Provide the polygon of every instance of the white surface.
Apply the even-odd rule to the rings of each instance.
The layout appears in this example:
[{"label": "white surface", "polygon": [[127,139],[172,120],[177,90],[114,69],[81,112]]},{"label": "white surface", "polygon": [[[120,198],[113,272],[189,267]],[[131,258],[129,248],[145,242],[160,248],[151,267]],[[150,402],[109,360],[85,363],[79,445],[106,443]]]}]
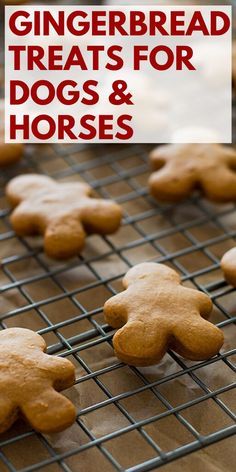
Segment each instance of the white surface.
[{"label": "white surface", "polygon": [[[63,45],[63,64],[73,45],[79,45],[89,71],[82,71],[80,67],[74,67],[69,71],[27,71],[26,62],[22,60],[22,70],[13,71],[13,55],[8,52],[6,56],[6,122],[9,123],[9,114],[16,114],[17,122],[22,122],[23,114],[30,114],[30,123],[35,116],[43,113],[54,118],[57,125],[59,114],[73,115],[75,122],[73,132],[77,137],[81,130],[80,119],[84,114],[110,114],[114,116],[112,133],[113,139],[99,139],[98,134],[91,142],[120,142],[114,137],[118,130],[117,117],[123,114],[132,115],[133,137],[129,142],[175,142],[179,142],[180,135],[184,142],[208,142],[215,141],[231,142],[231,36],[230,32],[223,36],[211,37],[194,34],[190,37],[180,36],[173,37],[157,35],[156,37],[142,36],[131,37],[118,34],[111,38],[104,36],[91,37],[90,32],[83,36],[73,36],[70,32],[64,38],[53,33],[49,38],[34,36],[32,32],[27,36],[16,37],[6,29],[6,49],[10,44],[25,45],[42,45],[46,53],[51,44]],[[47,106],[37,106],[30,98],[23,105],[9,106],[9,82],[13,78],[26,81],[30,87],[37,80],[46,79],[52,82],[55,87],[63,80],[71,79],[77,83],[76,90],[81,90],[81,84],[88,79],[98,80],[99,84],[100,100],[98,104],[89,107],[82,104],[80,100],[74,106],[66,106],[56,99]],[[194,54],[191,61],[198,70],[192,72],[186,68],[177,72],[174,65],[166,71],[158,71],[151,67],[149,60],[141,62],[140,71],[132,71],[134,45],[147,45],[150,51],[159,44],[166,45],[174,51],[178,45],[191,45]],[[113,80],[127,80],[127,93],[131,92],[134,105],[110,105],[108,98],[112,90]],[[114,72],[105,69],[106,62],[110,62],[106,51],[113,43],[122,46],[122,57],[124,61],[124,69]],[[101,64],[100,71],[93,71],[91,52],[86,50],[89,44],[104,45],[105,49],[101,54]],[[208,25],[210,12],[216,6],[198,7],[204,14],[205,20]],[[189,23],[194,7],[182,7],[186,12],[186,26]],[[158,7],[158,10],[165,11],[168,19],[172,7]],[[23,142],[39,142],[32,134]],[[49,6],[50,10],[56,15],[61,6]],[[66,15],[75,10],[74,6],[65,6]],[[6,24],[8,24],[8,15],[14,11],[16,7],[8,7],[7,12]],[[46,132],[48,125],[43,121],[40,127],[41,132]],[[60,142],[56,131],[49,141]],[[64,142],[75,142],[80,139],[65,137]],[[93,7],[83,7],[90,17]],[[35,7],[23,7],[32,15]],[[144,10],[148,19],[149,11],[155,7],[146,7]],[[18,132],[17,141],[22,142],[22,132]],[[129,15],[129,7],[123,7],[125,12]],[[43,61],[47,65],[47,55]],[[46,6],[36,7],[43,10]],[[129,30],[128,23],[124,27]],[[9,141],[8,133],[5,140]],[[98,8],[104,11],[104,6]],[[225,6],[225,11],[229,11]]]}]

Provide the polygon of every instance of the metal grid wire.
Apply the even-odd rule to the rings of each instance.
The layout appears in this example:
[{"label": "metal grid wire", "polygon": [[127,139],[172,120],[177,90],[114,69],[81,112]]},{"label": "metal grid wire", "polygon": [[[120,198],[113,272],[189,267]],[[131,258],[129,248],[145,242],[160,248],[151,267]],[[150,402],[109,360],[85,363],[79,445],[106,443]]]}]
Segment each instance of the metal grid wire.
[{"label": "metal grid wire", "polygon": [[[235,293],[226,283],[219,268],[220,257],[227,248],[233,246],[236,238],[236,211],[233,205],[216,206],[208,203],[196,195],[184,202],[172,205],[160,205],[149,195],[146,185],[149,169],[147,157],[150,146],[92,145],[74,145],[32,146],[28,145],[24,161],[17,166],[0,172],[0,232],[1,328],[12,326],[31,327],[31,322],[48,343],[48,353],[69,358],[77,368],[76,390],[80,391],[88,383],[88,390],[96,391],[97,402],[90,401],[78,412],[76,430],[78,443],[71,442],[63,451],[52,440],[20,424],[0,438],[0,471],[29,472],[36,470],[74,472],[92,470],[92,465],[80,466],[82,458],[87,452],[92,461],[98,461],[104,471],[126,470],[132,472],[155,470],[161,466],[230,437],[236,433],[235,413],[228,397],[235,386],[233,381],[219,384],[208,382],[202,375],[204,369],[218,368],[218,372],[226,370],[235,375],[235,350],[231,345],[215,358],[199,363],[188,362],[171,352],[166,354],[175,369],[150,376],[148,370],[125,366],[112,356],[112,337],[114,332],[103,320],[102,307],[105,300],[121,290],[121,279],[129,267],[144,260],[152,260],[169,264],[181,273],[183,282],[207,293],[214,303],[215,323],[226,332],[235,330]],[[88,182],[99,196],[114,199],[123,206],[124,216],[122,228],[116,235],[108,237],[90,237],[82,255],[66,263],[56,263],[46,258],[37,239],[17,237],[11,229],[8,216],[10,211],[4,196],[4,187],[10,178],[24,172],[40,172],[62,181],[79,180]],[[160,422],[173,420],[177,432],[180,426],[186,441],[165,446],[153,432],[152,425],[158,433]],[[213,430],[200,431],[187,413],[196,409],[203,414],[216,409],[222,420]],[[132,400],[150,394],[161,407],[154,412],[140,418],[131,410]],[[95,423],[101,421],[101,414],[106,417],[107,408],[113,408],[114,418],[113,430],[98,435],[86,418],[94,414]],[[167,392],[176,387],[176,381],[186,380],[196,387],[198,394],[193,397],[186,386],[186,394],[177,405]],[[106,380],[110,377],[120,383],[125,369],[126,378],[133,378],[132,386],[115,391],[112,384]],[[122,450],[126,439],[129,445],[131,457],[135,449],[135,462],[123,463]],[[95,367],[91,361],[100,352],[107,353],[110,358],[105,365],[97,363]],[[123,439],[120,456],[111,445]],[[78,284],[73,282],[73,273],[78,274]],[[65,307],[65,316],[60,313],[61,306]],[[139,446],[144,455],[136,454]],[[117,414],[123,420],[116,423]],[[17,451],[17,460],[12,452]]]},{"label": "metal grid wire", "polygon": [[[57,264],[47,259],[34,239],[17,238],[10,227],[8,217],[9,209],[5,208],[0,211],[1,227],[0,244],[13,241],[19,248],[19,254],[11,254],[2,258],[1,270],[7,282],[1,287],[2,296],[18,293],[24,300],[24,305],[2,313],[1,320],[2,329],[9,326],[9,320],[13,320],[13,325],[24,325],[18,321],[25,314],[37,313],[44,327],[37,331],[44,336],[54,333],[54,340],[48,349],[49,353],[69,358],[83,369],[83,375],[78,377],[77,386],[90,381],[104,394],[102,400],[79,411],[77,419],[78,433],[86,436],[85,442],[59,454],[47,439],[31,430],[17,434],[13,431],[9,437],[0,440],[0,459],[9,471],[20,470],[26,472],[43,469],[50,470],[50,465],[57,464],[59,469],[67,472],[75,470],[67,464],[67,459],[75,455],[80,460],[79,453],[96,448],[104,455],[109,470],[124,470],[123,466],[106,447],[109,442],[135,430],[153,451],[151,458],[127,468],[129,472],[151,470],[171,461],[233,435],[236,431],[235,414],[223,399],[224,394],[231,391],[235,384],[221,385],[212,390],[197,374],[202,368],[217,363],[220,369],[225,365],[235,373],[233,359],[236,349],[231,349],[206,362],[190,363],[177,356],[172,352],[168,354],[176,364],[176,372],[162,376],[151,382],[142,369],[126,367],[138,380],[138,387],[114,395],[104,380],[104,375],[116,371],[119,379],[119,370],[123,370],[123,364],[118,361],[94,371],[86,360],[86,352],[103,344],[111,345],[113,331],[101,319],[102,307],[95,302],[95,309],[87,310],[83,303],[83,295],[91,290],[91,298],[96,297],[96,292],[103,287],[107,291],[106,299],[117,292],[116,284],[131,265],[146,256],[146,247],[150,252],[150,259],[170,264],[181,272],[183,281],[192,285],[210,295],[221,316],[217,324],[221,328],[233,327],[236,317],[232,315],[223,301],[232,295],[233,289],[225,283],[219,268],[219,259],[213,249],[235,239],[236,229],[230,229],[227,223],[235,214],[235,207],[231,205],[221,207],[211,206],[197,196],[177,205],[159,205],[149,195],[143,184],[149,171],[147,161],[148,146],[69,146],[54,145],[45,147],[28,146],[26,159],[19,168],[1,173],[1,198],[4,185],[13,174],[28,171],[42,172],[60,180],[70,180],[75,177],[89,183],[101,197],[109,198],[117,193],[116,201],[123,205],[124,213],[123,232],[128,228],[132,233],[131,240],[116,242],[118,236],[99,238],[95,237],[95,245],[100,238],[103,244],[102,249],[91,254],[89,250],[69,263]],[[149,435],[147,426],[154,422],[158,430],[158,421],[173,416],[190,433],[188,442],[167,452]],[[207,401],[214,403],[227,417],[226,425],[209,434],[202,435],[183,413],[197,405],[203,405]],[[13,449],[18,441],[25,440],[34,435],[47,451],[49,457],[17,470],[4,451],[10,444]],[[100,437],[96,437],[86,424],[85,416],[103,409],[112,404],[127,421],[126,425]],[[160,387],[186,375],[197,385],[202,393],[198,396],[174,407],[161,391]],[[146,391],[151,392],[165,408],[162,412],[144,419],[136,420],[122,402]],[[47,307],[67,299],[75,307],[75,314],[64,321],[57,322],[55,315],[53,323],[47,312]],[[71,271],[86,268],[95,280],[69,290],[66,284],[66,275]],[[19,279],[15,275],[17,264],[26,265],[30,261],[38,267],[33,276],[23,269]],[[29,286],[45,282],[46,289],[37,301],[30,293]],[[207,236],[200,241],[194,236],[194,230],[201,227],[203,231],[207,224],[214,229],[211,237]],[[181,237],[185,247],[172,251],[164,243]],[[160,229],[157,223],[155,232],[149,230],[149,223],[158,217],[165,221],[164,228]],[[196,270],[189,270],[185,261],[196,259]],[[67,336],[62,330],[75,325],[74,335]],[[201,254],[207,262],[205,266],[198,268],[198,261]],[[57,294],[48,295],[47,288],[53,283]],[[78,322],[87,321],[86,329],[80,332]],[[106,261],[105,270],[96,269],[101,261]],[[98,179],[94,177],[99,170],[105,176]],[[112,265],[111,273],[106,274],[108,263]],[[187,213],[191,218],[184,221]],[[132,215],[129,208],[136,209]]]}]

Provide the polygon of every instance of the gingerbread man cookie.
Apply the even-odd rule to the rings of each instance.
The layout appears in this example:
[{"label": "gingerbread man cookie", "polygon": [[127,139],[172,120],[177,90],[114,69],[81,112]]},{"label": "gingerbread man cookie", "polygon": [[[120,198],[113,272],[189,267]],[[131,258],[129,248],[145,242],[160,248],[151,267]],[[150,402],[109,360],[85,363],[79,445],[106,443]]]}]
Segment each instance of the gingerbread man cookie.
[{"label": "gingerbread man cookie", "polygon": [[210,200],[217,202],[228,202],[236,200],[236,151],[229,147],[216,144],[175,144],[157,147],[151,154],[151,162],[155,172],[151,176],[149,182],[150,190],[154,197],[160,200],[167,201],[178,201],[187,197],[196,189],[200,188],[205,196]]},{"label": "gingerbread man cookie", "polygon": [[111,201],[100,199],[91,198],[92,190],[89,185],[82,183],[58,183],[54,180],[46,176],[30,174],[32,175],[22,175],[11,180],[7,187],[6,192],[11,204],[16,207],[11,216],[11,223],[16,233],[23,236],[27,235],[40,234],[44,235],[44,247],[46,252],[50,257],[58,259],[64,259],[77,255],[82,249],[84,245],[86,235],[91,233],[108,234],[115,232],[118,228],[121,222],[122,214],[120,206]]},{"label": "gingerbread man cookie", "polygon": [[225,278],[228,283],[235,287],[236,287],[236,247],[235,247],[225,253],[221,260],[221,267],[224,273]]},{"label": "gingerbread man cookie", "polygon": [[21,144],[12,144],[10,143],[8,144],[4,142],[4,101],[0,99],[0,167],[2,167],[13,164],[19,161],[21,158],[23,154],[23,145]]},{"label": "gingerbread man cookie", "polygon": [[119,328],[112,340],[117,357],[126,363],[137,366],[151,365],[157,363],[164,355],[169,348],[186,358],[193,360],[202,360],[207,359],[217,354],[223,343],[223,333],[215,326],[206,320],[212,311],[212,303],[210,298],[205,294],[196,290],[181,286],[181,279],[177,272],[164,265],[155,263],[142,263],[129,270],[123,280],[125,291],[111,298],[105,303],[104,310],[106,322],[114,328]]},{"label": "gingerbread man cookie", "polygon": [[55,357],[45,354],[46,345],[42,337],[31,330],[19,328],[10,328],[0,331],[0,432],[3,432],[10,428],[20,415],[27,419],[33,428],[43,433],[50,433],[62,431],[71,425],[75,420],[76,413],[73,404],[65,397],[57,392],[69,388],[74,384],[75,376],[75,370],[73,364],[69,361],[63,358]]}]

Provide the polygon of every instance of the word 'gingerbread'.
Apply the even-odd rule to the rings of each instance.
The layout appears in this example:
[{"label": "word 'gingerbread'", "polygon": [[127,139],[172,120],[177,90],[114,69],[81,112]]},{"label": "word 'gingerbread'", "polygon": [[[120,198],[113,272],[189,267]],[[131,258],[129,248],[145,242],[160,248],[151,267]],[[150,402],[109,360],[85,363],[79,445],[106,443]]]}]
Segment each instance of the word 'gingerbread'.
[{"label": "word 'gingerbread'", "polygon": [[187,197],[196,189],[200,188],[205,196],[212,201],[225,203],[224,202],[236,201],[236,151],[229,147],[216,144],[193,144],[181,145],[177,144],[173,145],[160,146],[152,152],[150,157],[152,166],[155,172],[151,176],[149,182],[150,190],[154,197],[160,200],[167,201],[178,201]]},{"label": "word 'gingerbread'", "polygon": [[163,356],[169,348],[186,358],[193,360],[202,360],[207,359],[217,354],[223,343],[223,334],[217,327],[202,318],[208,318],[212,310],[212,303],[210,298],[204,293],[181,286],[181,279],[177,272],[164,265],[153,263],[142,263],[129,270],[123,280],[123,285],[126,290],[105,302],[104,311],[106,322],[114,328],[120,328],[113,337],[113,344],[117,357],[129,364],[137,366],[151,365],[157,363]]},{"label": "word 'gingerbread'", "polygon": [[58,259],[68,258],[78,254],[82,249],[84,245],[86,235],[91,233],[108,234],[115,232],[118,228],[121,222],[122,214],[120,206],[111,201],[100,199],[91,198],[92,190],[89,185],[82,183],[58,183],[49,177],[31,174],[32,175],[23,175],[15,178],[8,184],[6,192],[10,202],[16,208],[11,215],[11,223],[16,233],[23,236],[28,235],[40,234],[44,235],[44,247],[46,252],[50,257]]},{"label": "word 'gingerbread'", "polygon": [[42,337],[30,330],[21,328],[11,328],[0,331],[0,432],[4,432],[22,415],[31,425],[35,430],[45,433],[50,433],[62,431],[71,425],[75,420],[76,413],[73,404],[65,397],[57,392],[69,388],[74,384],[75,376],[75,370],[73,364],[69,361],[63,358],[53,357],[43,353],[46,349],[46,345]]},{"label": "word 'gingerbread'", "polygon": [[0,99],[0,167],[4,167],[8,165],[14,164],[20,160],[23,154],[23,146],[22,144],[14,143],[5,143],[4,133],[4,101]]},{"label": "word 'gingerbread'", "polygon": [[235,247],[225,253],[221,260],[221,267],[224,273],[225,278],[228,283],[235,287],[236,287],[236,247]]}]

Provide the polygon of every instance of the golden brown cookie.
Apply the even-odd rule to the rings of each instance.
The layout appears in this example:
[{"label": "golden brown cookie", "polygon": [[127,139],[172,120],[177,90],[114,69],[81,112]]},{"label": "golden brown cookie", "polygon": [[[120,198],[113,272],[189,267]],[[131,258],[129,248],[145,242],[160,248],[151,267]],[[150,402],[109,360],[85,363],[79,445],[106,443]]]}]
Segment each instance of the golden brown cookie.
[{"label": "golden brown cookie", "polygon": [[193,360],[202,360],[207,359],[217,354],[223,343],[223,333],[215,326],[206,320],[212,311],[212,303],[210,298],[205,294],[196,290],[181,286],[181,279],[177,272],[164,265],[155,263],[142,263],[129,270],[123,280],[125,291],[111,298],[105,303],[104,310],[106,322],[114,328],[119,328],[112,340],[117,357],[126,363],[137,366],[151,365],[157,363],[164,355],[169,348],[186,358]]},{"label": "golden brown cookie", "polygon": [[217,144],[175,144],[157,147],[150,155],[152,166],[155,172],[151,176],[149,181],[150,191],[155,198],[165,201],[178,201],[187,197],[196,189],[200,188],[205,196],[210,200],[217,202],[228,202],[236,200],[236,151],[230,147]]},{"label": "golden brown cookie", "polygon": [[54,180],[48,177],[41,175],[32,174],[30,175],[22,175],[11,180],[7,187],[6,192],[9,199],[12,205],[17,207],[13,212],[11,216],[11,222],[16,233],[23,236],[28,235],[40,234],[44,235],[44,247],[47,254],[51,257],[58,259],[68,258],[78,254],[82,249],[84,245],[86,235],[91,233],[108,234],[115,232],[119,227],[122,216],[121,207],[112,201],[100,199],[91,198],[92,190],[89,185],[82,183],[58,183]]},{"label": "golden brown cookie", "polygon": [[225,253],[221,260],[221,267],[224,273],[225,278],[228,283],[235,287],[236,287],[236,247],[235,247]]},{"label": "golden brown cookie", "polygon": [[13,164],[19,161],[21,158],[23,154],[23,145],[21,144],[11,144],[13,143],[6,144],[4,141],[4,101],[0,99],[0,167],[2,167]]},{"label": "golden brown cookie", "polygon": [[42,337],[31,330],[19,328],[11,328],[0,331],[0,432],[3,432],[10,428],[20,415],[27,419],[33,428],[43,433],[50,433],[62,431],[71,425],[75,420],[76,413],[73,404],[65,397],[57,392],[69,388],[74,384],[75,376],[75,370],[73,364],[69,361],[63,358],[50,356],[44,353],[46,349],[46,345]]}]

